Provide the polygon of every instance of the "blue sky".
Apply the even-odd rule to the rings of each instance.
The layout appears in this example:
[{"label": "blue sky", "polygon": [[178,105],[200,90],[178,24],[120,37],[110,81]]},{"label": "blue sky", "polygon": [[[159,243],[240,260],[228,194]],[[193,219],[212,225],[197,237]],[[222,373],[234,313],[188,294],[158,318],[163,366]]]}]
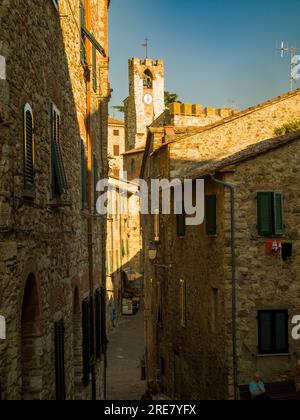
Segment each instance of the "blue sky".
[{"label": "blue sky", "polygon": [[[128,59],[135,56],[144,58],[145,52],[141,45],[146,35],[150,40],[149,56],[154,59],[160,58],[164,59],[166,68],[166,90],[178,93],[182,101],[218,107],[231,106],[233,102],[240,110],[281,94],[289,90],[289,58],[282,59],[276,49],[283,40],[300,48],[300,0],[164,0],[112,0],[110,11],[110,81],[114,90],[111,105],[119,105],[128,95]],[[294,87],[300,87],[298,82]]]}]

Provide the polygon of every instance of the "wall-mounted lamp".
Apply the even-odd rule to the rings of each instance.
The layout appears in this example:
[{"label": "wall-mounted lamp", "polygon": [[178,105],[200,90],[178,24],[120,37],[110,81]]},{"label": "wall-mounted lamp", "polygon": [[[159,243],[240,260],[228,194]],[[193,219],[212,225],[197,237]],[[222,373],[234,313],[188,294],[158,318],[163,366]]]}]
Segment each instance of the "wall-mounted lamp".
[{"label": "wall-mounted lamp", "polygon": [[155,261],[157,257],[157,247],[153,244],[151,244],[148,249],[148,253],[149,259],[151,262],[155,262]]}]

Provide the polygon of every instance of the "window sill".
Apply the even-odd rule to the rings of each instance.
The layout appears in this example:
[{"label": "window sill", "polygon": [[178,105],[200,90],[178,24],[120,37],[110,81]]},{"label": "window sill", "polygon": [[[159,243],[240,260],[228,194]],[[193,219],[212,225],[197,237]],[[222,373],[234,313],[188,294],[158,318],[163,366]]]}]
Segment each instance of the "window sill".
[{"label": "window sill", "polygon": [[24,189],[23,194],[23,198],[33,200],[36,198],[36,194],[35,190],[32,190]]},{"label": "window sill", "polygon": [[260,354],[256,355],[256,358],[271,358],[278,357],[276,358],[281,357],[290,357],[292,356],[291,353],[280,353],[278,354],[265,354],[267,355]]}]

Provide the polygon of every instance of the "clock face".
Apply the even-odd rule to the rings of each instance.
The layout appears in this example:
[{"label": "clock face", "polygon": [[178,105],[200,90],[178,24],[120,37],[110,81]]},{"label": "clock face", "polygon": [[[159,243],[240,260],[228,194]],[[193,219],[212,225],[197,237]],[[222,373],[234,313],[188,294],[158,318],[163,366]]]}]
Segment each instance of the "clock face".
[{"label": "clock face", "polygon": [[149,94],[145,94],[144,99],[145,104],[149,105],[152,104],[153,100],[152,96]]}]

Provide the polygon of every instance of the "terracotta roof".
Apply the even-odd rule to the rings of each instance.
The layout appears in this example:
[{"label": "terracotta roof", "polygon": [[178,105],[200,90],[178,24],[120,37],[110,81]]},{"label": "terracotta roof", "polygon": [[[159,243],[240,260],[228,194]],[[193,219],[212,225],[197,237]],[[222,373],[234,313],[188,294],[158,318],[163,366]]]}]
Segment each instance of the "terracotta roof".
[{"label": "terracotta roof", "polygon": [[[209,131],[238,119],[256,112],[260,110],[271,106],[277,103],[285,101],[287,99],[300,95],[300,89],[294,90],[296,91],[286,93],[282,95],[272,99],[265,102],[251,107],[237,113],[232,116],[225,118],[220,120],[215,123],[202,127],[189,127],[192,132],[185,134],[180,135],[175,137],[175,139],[165,143],[162,148],[167,144],[175,143],[178,142],[183,141],[195,135],[201,134],[201,133]],[[150,126],[150,130],[155,131],[155,129]],[[159,152],[159,148],[155,150]],[[174,133],[176,134],[176,129]]]},{"label": "terracotta roof", "polygon": [[133,154],[144,153],[145,149],[146,148],[140,148],[136,149],[130,150],[124,153],[123,156],[131,155]]},{"label": "terracotta roof", "polygon": [[202,177],[221,170],[229,166],[241,163],[247,160],[276,149],[284,146],[290,143],[295,141],[300,140],[300,131],[298,131],[287,135],[274,138],[262,141],[249,146],[233,154],[225,156],[220,156],[213,160],[205,163],[197,162],[193,165],[188,165],[188,170],[181,176],[187,176],[190,178],[197,178]]},{"label": "terracotta roof", "polygon": [[109,117],[108,120],[108,124],[111,125],[119,125],[117,126],[121,125],[124,126],[125,124],[123,120],[120,120]]}]

